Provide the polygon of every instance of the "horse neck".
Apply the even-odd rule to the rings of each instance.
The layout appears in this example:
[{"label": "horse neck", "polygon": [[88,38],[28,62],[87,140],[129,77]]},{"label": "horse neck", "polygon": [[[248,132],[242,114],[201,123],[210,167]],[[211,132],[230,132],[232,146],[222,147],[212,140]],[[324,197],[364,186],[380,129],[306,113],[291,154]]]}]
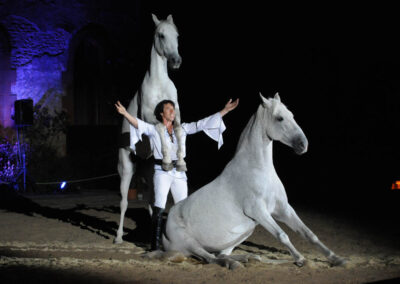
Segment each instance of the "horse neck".
[{"label": "horse neck", "polygon": [[261,106],[259,106],[258,110],[252,117],[244,130],[241,135],[236,152],[235,156],[239,156],[239,160],[244,159],[252,159],[252,163],[255,163],[255,166],[264,167],[273,167],[272,150],[272,142],[263,131],[264,127],[263,126],[264,123],[268,123],[265,117],[266,113],[265,109]]},{"label": "horse neck", "polygon": [[160,81],[169,80],[167,64],[167,59],[164,57],[159,55],[153,44],[151,52],[151,59],[149,72],[149,76],[151,80],[155,80]]}]

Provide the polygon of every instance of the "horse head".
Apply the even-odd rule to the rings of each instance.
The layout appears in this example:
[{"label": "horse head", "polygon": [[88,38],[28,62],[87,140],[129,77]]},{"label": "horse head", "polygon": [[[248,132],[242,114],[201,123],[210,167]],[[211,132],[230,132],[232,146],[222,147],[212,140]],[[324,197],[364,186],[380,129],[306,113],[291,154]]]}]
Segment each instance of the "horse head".
[{"label": "horse head", "polygon": [[264,132],[270,140],[274,140],[279,141],[288,146],[294,149],[295,153],[300,155],[306,152],[308,147],[308,141],[305,135],[302,130],[296,122],[293,115],[281,101],[277,92],[274,97],[274,98],[265,99],[260,92],[260,96],[262,100],[262,106],[264,109],[265,119],[264,128]]},{"label": "horse head", "polygon": [[169,15],[166,20],[159,20],[153,13],[152,16],[153,20],[156,26],[154,37],[154,46],[156,50],[159,55],[166,58],[168,62],[169,67],[173,69],[177,69],[180,67],[182,60],[179,54],[178,49],[178,37],[179,35],[176,27],[173,21],[172,15]]}]

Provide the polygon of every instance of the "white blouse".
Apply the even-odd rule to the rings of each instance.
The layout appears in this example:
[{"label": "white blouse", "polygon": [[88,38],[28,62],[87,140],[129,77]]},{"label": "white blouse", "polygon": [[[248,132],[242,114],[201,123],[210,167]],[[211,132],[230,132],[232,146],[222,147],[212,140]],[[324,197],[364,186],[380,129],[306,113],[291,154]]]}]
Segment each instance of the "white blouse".
[{"label": "white blouse", "polygon": [[[181,123],[182,130],[182,141],[185,145],[187,135],[194,134],[201,131],[205,132],[209,137],[218,142],[218,150],[223,144],[222,134],[226,128],[220,113],[219,112],[196,122],[188,123]],[[155,127],[155,125],[144,122],[143,120],[137,119],[138,123],[138,129],[131,125],[130,126],[130,147],[136,154],[136,149],[135,145],[139,140],[141,141],[142,134],[148,136],[150,141],[151,147],[155,159],[162,159],[163,157],[161,149],[161,139]],[[177,152],[178,146],[177,139],[175,135],[175,131],[173,131],[173,143],[172,143],[167,130],[165,128],[165,141],[170,144],[169,147],[171,150],[171,160],[177,160]],[[161,169],[161,165],[155,165],[155,169]],[[175,172],[175,167],[174,169],[169,172]],[[182,174],[186,177],[183,171]],[[182,172],[176,172],[177,174]]]}]

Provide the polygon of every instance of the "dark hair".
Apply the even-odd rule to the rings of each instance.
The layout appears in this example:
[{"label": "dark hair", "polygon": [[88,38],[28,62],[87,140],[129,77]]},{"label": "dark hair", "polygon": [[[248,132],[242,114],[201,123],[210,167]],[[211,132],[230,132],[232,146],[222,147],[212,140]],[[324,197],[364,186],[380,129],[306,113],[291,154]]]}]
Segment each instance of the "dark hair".
[{"label": "dark hair", "polygon": [[154,114],[157,120],[161,122],[163,121],[162,118],[161,114],[164,110],[164,105],[167,104],[171,104],[175,109],[175,103],[173,101],[169,100],[164,100],[160,102],[156,105],[154,112]]}]

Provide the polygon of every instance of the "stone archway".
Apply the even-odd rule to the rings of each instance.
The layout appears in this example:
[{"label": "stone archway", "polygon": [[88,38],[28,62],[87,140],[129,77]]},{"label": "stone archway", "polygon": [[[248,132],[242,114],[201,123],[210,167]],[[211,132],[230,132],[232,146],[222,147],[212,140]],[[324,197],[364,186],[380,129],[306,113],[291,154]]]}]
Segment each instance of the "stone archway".
[{"label": "stone archway", "polygon": [[11,117],[13,106],[16,96],[11,93],[11,86],[14,81],[15,83],[15,70],[12,70],[10,65],[11,49],[10,43],[9,36],[5,28],[0,25],[0,79],[0,125],[7,127],[13,126],[14,123]]}]

